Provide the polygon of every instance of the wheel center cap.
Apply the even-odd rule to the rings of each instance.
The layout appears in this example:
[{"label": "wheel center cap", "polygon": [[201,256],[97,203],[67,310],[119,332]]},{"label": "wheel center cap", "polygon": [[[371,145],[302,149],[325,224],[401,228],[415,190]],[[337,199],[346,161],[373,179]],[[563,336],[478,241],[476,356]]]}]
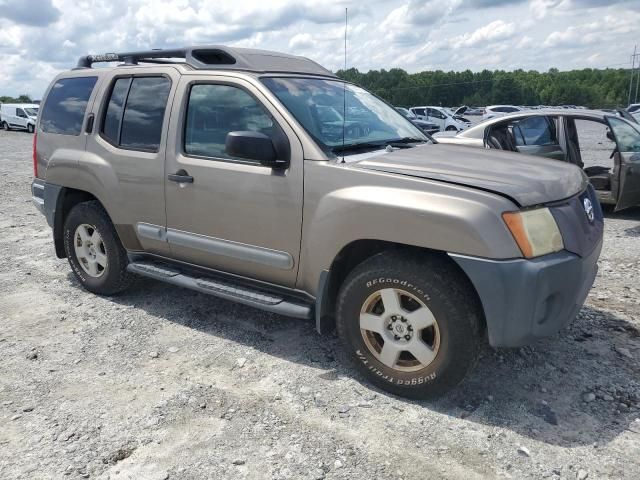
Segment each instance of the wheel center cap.
[{"label": "wheel center cap", "polygon": [[399,335],[403,335],[404,334],[406,330],[403,324],[399,323],[396,323],[394,327],[394,331]]}]

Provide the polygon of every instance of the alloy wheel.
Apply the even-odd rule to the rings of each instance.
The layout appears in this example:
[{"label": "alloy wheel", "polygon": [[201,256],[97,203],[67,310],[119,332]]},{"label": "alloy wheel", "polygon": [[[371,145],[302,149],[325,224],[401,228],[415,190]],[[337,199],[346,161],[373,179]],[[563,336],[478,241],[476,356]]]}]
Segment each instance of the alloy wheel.
[{"label": "alloy wheel", "polygon": [[423,369],[432,363],[437,356],[440,344],[440,332],[436,318],[423,301],[405,290],[393,288],[385,288],[375,292],[367,298],[362,307],[359,320],[361,333],[365,344],[372,354],[383,364],[398,371],[411,372]]},{"label": "alloy wheel", "polygon": [[105,246],[102,238],[95,226],[87,224],[81,224],[75,230],[73,243],[75,254],[79,264],[86,273],[92,277],[97,278],[101,277],[107,269],[108,261]]}]

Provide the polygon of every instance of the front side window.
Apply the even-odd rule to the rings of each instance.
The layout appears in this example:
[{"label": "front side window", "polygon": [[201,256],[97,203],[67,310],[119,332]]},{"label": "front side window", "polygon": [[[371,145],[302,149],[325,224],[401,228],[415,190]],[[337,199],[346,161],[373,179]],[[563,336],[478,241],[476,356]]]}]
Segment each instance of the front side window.
[{"label": "front side window", "polygon": [[[233,131],[256,131],[272,137],[274,133],[274,123],[271,117],[257,100],[245,91],[237,87],[217,84],[196,84],[191,87],[189,97],[186,116],[184,139],[184,149],[186,154],[198,156],[227,159],[233,158],[226,153],[225,146],[227,134]],[[341,118],[334,116],[338,113],[327,110],[322,114],[337,121]]]},{"label": "front side window", "polygon": [[631,153],[640,152],[640,132],[630,124],[620,119],[613,117],[608,117],[608,121],[615,137],[617,145],[619,151],[625,153]]},{"label": "front side window", "polygon": [[112,144],[123,148],[155,152],[159,149],[165,112],[172,82],[166,77],[130,77],[117,79],[113,86],[105,114],[101,132]]},{"label": "front side window", "polygon": [[446,117],[443,113],[435,109],[428,109],[428,116],[439,119],[445,119]]},{"label": "front side window", "polygon": [[27,116],[24,110],[20,109],[17,109],[16,112],[17,112],[17,116],[21,118],[27,118]]},{"label": "front side window", "polygon": [[284,78],[268,77],[261,80],[278,98],[323,150],[335,152],[360,145],[383,145],[388,142],[399,141],[405,139],[414,139],[418,141],[428,141],[427,137],[415,126],[392,107],[362,88],[338,80],[315,78]]},{"label": "front side window", "polygon": [[98,78],[94,77],[85,77],[67,78],[58,80],[51,89],[44,103],[40,123],[42,132],[67,135],[80,135],[84,118],[90,96]]}]

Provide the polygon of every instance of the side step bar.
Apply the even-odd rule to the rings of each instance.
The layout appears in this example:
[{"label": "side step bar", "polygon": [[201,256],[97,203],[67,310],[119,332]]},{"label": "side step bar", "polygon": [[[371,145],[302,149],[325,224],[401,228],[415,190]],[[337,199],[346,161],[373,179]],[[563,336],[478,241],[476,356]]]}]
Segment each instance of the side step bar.
[{"label": "side step bar", "polygon": [[200,277],[192,276],[181,271],[170,267],[149,262],[132,262],[126,267],[129,272],[165,282],[178,286],[194,290],[270,312],[290,317],[306,319],[311,319],[313,316],[312,305],[292,302],[278,295],[249,288],[211,277]]}]

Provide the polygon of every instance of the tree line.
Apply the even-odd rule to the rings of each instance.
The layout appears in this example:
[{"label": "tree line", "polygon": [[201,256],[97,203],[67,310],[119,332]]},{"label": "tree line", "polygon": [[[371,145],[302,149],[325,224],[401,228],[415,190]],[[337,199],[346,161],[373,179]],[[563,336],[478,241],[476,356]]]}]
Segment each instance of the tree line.
[{"label": "tree line", "polygon": [[0,96],[0,103],[33,103],[32,99],[31,99],[28,95],[24,94],[15,98],[10,96]]},{"label": "tree line", "polygon": [[593,108],[627,107],[629,69],[589,69],[562,71],[553,68],[546,72],[517,70],[508,72],[503,70],[474,72],[468,70],[460,72],[426,71],[410,74],[402,69],[372,70],[364,73],[352,68],[336,72],[338,76],[366,88],[395,106],[414,106],[421,105],[454,106],[464,105],[481,106],[496,104],[531,105],[577,105]]}]

